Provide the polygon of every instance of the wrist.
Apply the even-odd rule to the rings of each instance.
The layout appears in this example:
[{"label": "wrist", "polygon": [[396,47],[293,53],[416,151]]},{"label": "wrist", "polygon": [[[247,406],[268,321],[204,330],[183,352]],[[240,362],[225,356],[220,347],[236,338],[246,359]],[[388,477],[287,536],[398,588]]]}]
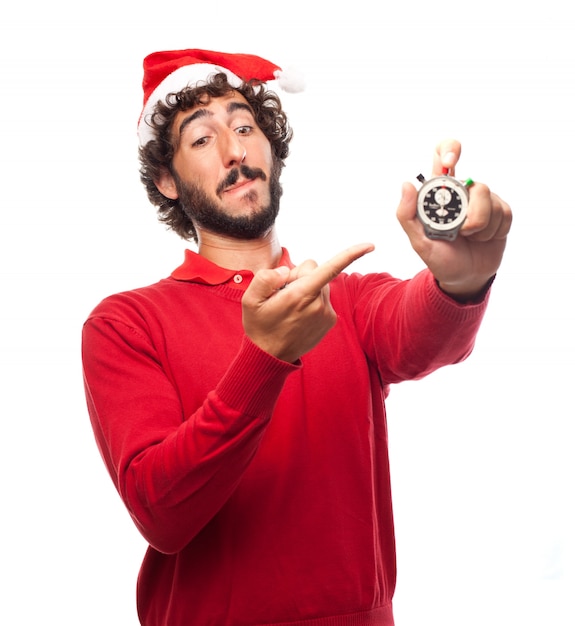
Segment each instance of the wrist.
[{"label": "wrist", "polygon": [[458,283],[448,283],[435,280],[440,290],[453,299],[464,304],[481,302],[489,290],[494,280],[496,275],[492,275],[486,279],[482,279],[477,281],[465,281]]}]

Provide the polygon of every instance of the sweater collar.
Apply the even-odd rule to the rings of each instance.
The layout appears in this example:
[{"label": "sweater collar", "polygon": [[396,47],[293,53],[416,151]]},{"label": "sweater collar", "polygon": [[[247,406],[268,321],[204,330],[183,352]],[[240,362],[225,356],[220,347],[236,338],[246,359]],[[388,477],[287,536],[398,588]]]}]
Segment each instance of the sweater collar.
[{"label": "sweater collar", "polygon": [[[240,268],[234,269],[222,268],[194,251],[187,249],[186,248],[184,262],[171,273],[171,277],[176,280],[192,282],[214,286],[228,283],[233,286],[245,289],[253,277],[253,272]],[[278,266],[285,265],[291,268],[293,265],[286,249],[282,247],[282,255]]]}]

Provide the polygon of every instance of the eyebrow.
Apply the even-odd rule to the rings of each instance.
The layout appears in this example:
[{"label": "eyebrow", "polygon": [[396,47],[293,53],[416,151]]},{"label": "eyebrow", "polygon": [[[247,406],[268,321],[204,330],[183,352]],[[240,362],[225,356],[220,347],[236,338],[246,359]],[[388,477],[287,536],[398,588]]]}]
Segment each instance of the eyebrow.
[{"label": "eyebrow", "polygon": [[[204,117],[210,117],[214,115],[213,112],[205,108],[199,108],[191,114],[184,118],[179,128],[179,136],[181,137],[185,129],[191,122]],[[238,110],[244,110],[253,115],[253,111],[249,105],[245,103],[236,101],[231,101],[227,107],[227,113],[230,114]]]}]

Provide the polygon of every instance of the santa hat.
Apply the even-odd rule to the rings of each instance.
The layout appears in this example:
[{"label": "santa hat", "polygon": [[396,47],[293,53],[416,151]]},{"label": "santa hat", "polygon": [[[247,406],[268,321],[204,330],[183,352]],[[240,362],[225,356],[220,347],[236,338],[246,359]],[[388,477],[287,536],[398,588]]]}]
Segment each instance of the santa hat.
[{"label": "santa hat", "polygon": [[258,56],[246,54],[235,54],[194,49],[184,50],[157,52],[148,55],[144,60],[144,76],[143,80],[144,102],[143,109],[138,122],[138,133],[140,145],[144,145],[154,137],[152,130],[146,120],[153,111],[158,101],[164,101],[168,94],[179,91],[188,86],[192,87],[204,83],[210,75],[221,72],[225,73],[232,87],[239,87],[242,82],[254,79],[264,83],[275,81],[282,90],[288,92],[302,91],[304,87],[303,80],[292,70],[285,72],[278,66]]}]

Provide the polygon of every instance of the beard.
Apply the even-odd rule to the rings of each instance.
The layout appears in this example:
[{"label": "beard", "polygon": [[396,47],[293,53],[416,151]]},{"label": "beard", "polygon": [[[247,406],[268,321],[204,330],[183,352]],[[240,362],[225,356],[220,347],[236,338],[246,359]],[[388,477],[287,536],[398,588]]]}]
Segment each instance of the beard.
[{"label": "beard", "polygon": [[[177,175],[173,174],[180,204],[182,209],[195,226],[214,233],[238,239],[249,240],[257,239],[268,233],[273,226],[279,212],[282,189],[279,181],[281,166],[278,160],[274,160],[269,182],[269,203],[265,206],[261,206],[247,214],[241,215],[231,215],[220,208],[216,202],[210,199],[204,191],[198,185],[185,183]],[[263,170],[242,165],[231,170],[226,179],[219,184],[216,192],[219,197],[228,187],[236,183],[240,174],[246,179],[253,180],[257,178],[266,181],[267,177]],[[247,196],[249,200],[251,193],[254,201],[257,197],[254,192],[248,192]]]}]

